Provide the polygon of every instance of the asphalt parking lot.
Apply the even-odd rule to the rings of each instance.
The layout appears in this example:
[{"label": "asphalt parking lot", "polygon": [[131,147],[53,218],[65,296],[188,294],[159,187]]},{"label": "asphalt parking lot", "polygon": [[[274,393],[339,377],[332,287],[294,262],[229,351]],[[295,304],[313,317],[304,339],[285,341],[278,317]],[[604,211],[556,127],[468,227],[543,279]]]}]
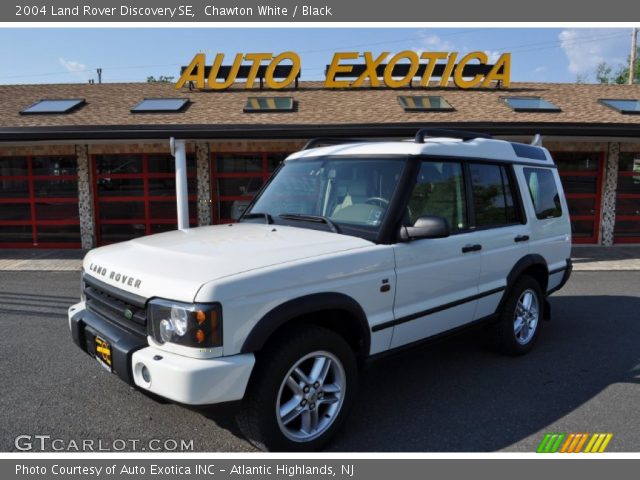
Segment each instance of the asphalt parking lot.
[{"label": "asphalt parking lot", "polygon": [[[552,321],[544,324],[536,350],[524,358],[507,358],[494,353],[480,340],[477,332],[470,332],[379,361],[364,373],[358,400],[349,421],[330,449],[336,451],[508,451],[533,452],[546,432],[612,432],[614,437],[606,451],[640,451],[640,271],[601,272],[575,272],[566,288],[551,297]],[[3,272],[0,276],[0,451],[13,451],[15,438],[20,435],[49,435],[67,444],[93,438],[111,446],[114,439],[139,439],[141,445],[158,438],[160,448],[165,439],[193,441],[195,451],[249,451],[253,448],[238,434],[229,411],[212,408],[201,410],[156,402],[107,373],[72,343],[67,327],[66,308],[79,297],[78,272]]]}]

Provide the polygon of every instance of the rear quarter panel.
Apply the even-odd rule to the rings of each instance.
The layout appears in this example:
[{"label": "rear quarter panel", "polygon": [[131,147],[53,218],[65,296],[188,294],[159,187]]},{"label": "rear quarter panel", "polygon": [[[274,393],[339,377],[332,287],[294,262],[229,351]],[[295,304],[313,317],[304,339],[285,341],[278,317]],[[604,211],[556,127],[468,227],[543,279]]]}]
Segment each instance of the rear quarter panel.
[{"label": "rear quarter panel", "polygon": [[[569,216],[569,211],[557,168],[549,168],[552,172],[561,205],[562,213],[560,217],[541,219],[537,218],[529,188],[526,181],[524,169],[530,167],[516,166],[515,170],[522,196],[523,202],[528,221],[531,225],[529,247],[529,253],[541,255],[545,260],[550,272],[566,267],[566,261],[571,255],[571,228]],[[562,279],[563,271],[550,275],[548,290],[558,285]]]}]

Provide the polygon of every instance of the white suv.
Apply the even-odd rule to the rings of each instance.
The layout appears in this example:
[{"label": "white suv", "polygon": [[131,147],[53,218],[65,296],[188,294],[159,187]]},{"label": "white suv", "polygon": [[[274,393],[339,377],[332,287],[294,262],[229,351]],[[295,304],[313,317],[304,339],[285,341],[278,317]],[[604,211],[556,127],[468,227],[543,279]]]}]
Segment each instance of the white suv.
[{"label": "white suv", "polygon": [[360,367],[379,354],[484,322],[501,351],[517,355],[527,353],[537,340],[542,320],[549,317],[548,295],[562,287],[571,275],[569,214],[556,167],[546,149],[467,132],[419,130],[414,141],[342,141],[314,149],[316,142],[285,160],[237,223],[164,233],[92,250],[84,260],[82,301],[69,309],[69,323],[75,343],[123,380],[147,392],[184,404],[201,405],[242,400],[238,423],[251,442],[263,449],[308,450],[321,448],[339,428],[355,400]]}]

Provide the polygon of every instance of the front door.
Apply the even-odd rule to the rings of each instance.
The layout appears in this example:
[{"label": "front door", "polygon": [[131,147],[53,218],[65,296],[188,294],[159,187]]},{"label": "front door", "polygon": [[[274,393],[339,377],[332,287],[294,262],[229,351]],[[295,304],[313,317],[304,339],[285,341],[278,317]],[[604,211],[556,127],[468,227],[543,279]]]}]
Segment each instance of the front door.
[{"label": "front door", "polygon": [[446,238],[417,240],[399,243],[394,246],[396,261],[397,283],[394,310],[395,323],[391,349],[459,326],[472,320],[476,309],[480,266],[480,253],[475,246],[476,232],[470,231],[462,163],[452,161],[423,161],[404,219],[405,225],[412,225],[421,215],[435,215],[443,217],[447,220],[451,229],[451,235]]}]

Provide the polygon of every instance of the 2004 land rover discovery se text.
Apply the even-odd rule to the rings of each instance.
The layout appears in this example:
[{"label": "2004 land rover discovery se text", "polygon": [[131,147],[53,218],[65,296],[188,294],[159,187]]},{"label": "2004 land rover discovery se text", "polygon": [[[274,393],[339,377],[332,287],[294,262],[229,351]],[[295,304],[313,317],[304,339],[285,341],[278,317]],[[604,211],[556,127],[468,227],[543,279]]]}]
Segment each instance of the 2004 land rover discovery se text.
[{"label": "2004 land rover discovery se text", "polygon": [[242,400],[237,422],[251,442],[264,449],[296,451],[322,448],[343,422],[356,396],[359,370],[372,356],[481,322],[501,351],[518,356],[531,350],[550,311],[546,297],[563,286],[571,273],[569,215],[558,173],[549,152],[542,147],[492,139],[480,133],[420,130],[413,141],[314,141],[284,161],[237,223],[162,233],[90,251],[84,259],[81,302],[69,308],[69,324],[74,342],[123,380],[147,392],[182,404],[201,405]]}]

